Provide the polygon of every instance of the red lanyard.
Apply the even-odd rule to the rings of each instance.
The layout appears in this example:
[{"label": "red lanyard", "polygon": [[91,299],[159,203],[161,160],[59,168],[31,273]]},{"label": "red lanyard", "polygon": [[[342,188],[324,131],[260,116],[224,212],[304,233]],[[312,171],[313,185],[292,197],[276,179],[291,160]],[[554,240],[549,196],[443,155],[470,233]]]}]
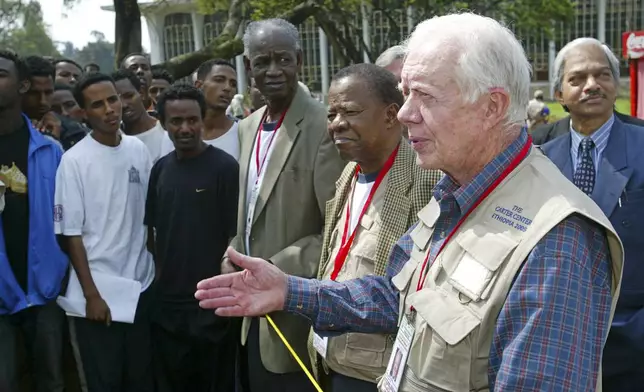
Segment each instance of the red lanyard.
[{"label": "red lanyard", "polygon": [[[343,234],[340,248],[334,262],[334,268],[331,275],[331,281],[336,279],[344,264],[347,257],[353,241],[357,232],[357,226],[352,232],[348,239],[347,239],[350,221],[350,215],[352,196],[355,189],[355,180],[354,181],[349,198],[349,203],[347,203]],[[357,224],[360,224],[362,218],[366,212],[380,184],[392,166],[398,151],[399,147],[396,147],[379,173],[374,183],[359,215],[358,218]],[[360,168],[358,165],[354,178],[357,179]]]},{"label": "red lanyard", "polygon": [[[523,160],[529,153],[532,143],[532,139],[529,134],[527,141],[518,155],[514,158],[510,164],[501,174],[484,192],[474,203],[464,216],[463,215],[449,234],[440,247],[435,259],[438,257],[446,245],[464,222],[475,209],[480,205],[482,201],[486,199],[498,186]],[[420,272],[421,274],[417,286],[417,291],[421,290],[429,273],[426,269],[431,251],[431,247],[428,251]]]},{"label": "red lanyard", "polygon": [[262,116],[258,130],[257,134],[256,151],[256,167],[257,175],[255,183],[257,184],[261,176],[262,171],[270,151],[271,146],[279,128],[280,128],[286,115],[286,111],[283,112],[274,129],[271,135],[268,146],[265,153],[260,166],[260,146],[262,137],[262,133],[264,126],[264,122],[267,118],[268,108],[266,108]]}]

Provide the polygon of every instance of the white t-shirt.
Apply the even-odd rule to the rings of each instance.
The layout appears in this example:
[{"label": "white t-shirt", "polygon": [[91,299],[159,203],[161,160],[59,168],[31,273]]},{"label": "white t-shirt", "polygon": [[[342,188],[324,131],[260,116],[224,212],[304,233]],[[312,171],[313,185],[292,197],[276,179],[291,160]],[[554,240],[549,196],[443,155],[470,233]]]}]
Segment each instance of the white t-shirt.
[{"label": "white t-shirt", "polygon": [[238,161],[239,161],[240,149],[238,129],[238,122],[236,121],[226,133],[217,138],[208,140],[204,140],[205,143],[220,149],[226,152]]},{"label": "white t-shirt", "polygon": [[[248,168],[246,204],[245,218],[246,234],[245,232],[246,248],[250,253],[249,235],[251,224],[253,218],[255,206],[253,203],[253,192],[259,193],[262,183],[264,175],[268,166],[271,155],[275,147],[276,143],[278,129],[274,129],[278,123],[274,122],[272,123],[266,123],[262,129],[255,138]],[[257,163],[256,159],[257,145],[258,140],[260,141],[259,152],[259,161],[261,168],[261,172],[258,179]],[[271,144],[271,137],[273,139]]]},{"label": "white t-shirt", "polygon": [[157,162],[161,158],[174,150],[174,146],[166,130],[162,126],[159,121],[155,126],[147,131],[136,135],[133,135],[143,142],[149,150],[153,164]]},{"label": "white t-shirt", "polygon": [[361,174],[359,174],[358,182],[356,181],[352,199],[350,202],[350,216],[349,237],[353,232],[359,222],[358,220],[370,193],[375,183],[375,179],[369,181]]},{"label": "white t-shirt", "polygon": [[147,227],[143,224],[144,219],[147,190],[152,163],[146,146],[135,137],[123,135],[120,144],[114,148],[100,144],[90,135],[76,144],[74,148],[64,154],[56,174],[55,207],[57,212],[55,222],[55,233],[67,236],[82,236],[91,271],[139,281],[144,291],[153,282],[155,271],[153,259],[147,248]]}]

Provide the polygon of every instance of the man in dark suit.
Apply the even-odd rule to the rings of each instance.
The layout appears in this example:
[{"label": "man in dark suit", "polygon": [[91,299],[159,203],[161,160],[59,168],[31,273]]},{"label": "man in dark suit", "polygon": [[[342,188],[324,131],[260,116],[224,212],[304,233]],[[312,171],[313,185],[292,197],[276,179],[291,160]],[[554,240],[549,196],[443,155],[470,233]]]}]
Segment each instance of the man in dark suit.
[{"label": "man in dark suit", "polygon": [[642,235],[644,231],[644,183],[644,127],[624,122],[614,111],[619,75],[619,62],[609,48],[593,38],[581,38],[571,42],[560,51],[555,61],[556,97],[559,103],[566,106],[570,113],[570,120],[560,120],[558,128],[565,128],[565,134],[543,145],[542,150],[558,166],[565,176],[591,197],[609,218],[624,245],[625,254],[623,278],[620,295],[612,325],[604,351],[603,370],[603,391],[608,392],[630,392],[641,391],[644,386],[644,242]]},{"label": "man in dark suit", "polygon": [[[570,118],[569,116],[552,123],[542,125],[536,128],[532,134],[533,144],[538,145],[542,145],[562,135],[567,134],[570,130]],[[614,110],[615,117],[619,119],[624,123],[644,127],[644,120],[615,111]]]}]

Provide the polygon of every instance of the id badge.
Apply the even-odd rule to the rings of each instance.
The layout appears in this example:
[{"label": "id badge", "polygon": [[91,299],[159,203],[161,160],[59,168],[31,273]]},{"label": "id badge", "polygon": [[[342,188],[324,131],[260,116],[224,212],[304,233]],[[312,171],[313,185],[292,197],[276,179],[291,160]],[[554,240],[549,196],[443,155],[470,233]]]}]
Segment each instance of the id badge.
[{"label": "id badge", "polygon": [[315,349],[322,358],[326,359],[326,356],[328,348],[328,344],[329,338],[327,337],[323,337],[319,336],[316,332],[314,332],[313,337],[313,345]]},{"label": "id badge", "polygon": [[247,212],[245,228],[245,236],[246,248],[249,255],[250,253],[250,236],[251,232],[254,213],[259,193],[259,187],[256,183],[251,191],[250,198],[247,208]]},{"label": "id badge", "polygon": [[378,389],[383,392],[397,392],[400,386],[404,374],[409,353],[415,331],[414,321],[415,315],[415,310],[412,313],[403,317],[392,351],[392,353],[385,373],[381,381],[381,384]]}]

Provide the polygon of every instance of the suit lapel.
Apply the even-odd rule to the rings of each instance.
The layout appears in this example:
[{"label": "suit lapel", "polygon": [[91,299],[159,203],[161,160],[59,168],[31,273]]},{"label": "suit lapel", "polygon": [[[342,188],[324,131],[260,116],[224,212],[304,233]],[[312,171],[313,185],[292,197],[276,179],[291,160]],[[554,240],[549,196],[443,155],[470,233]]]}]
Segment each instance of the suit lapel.
[{"label": "suit lapel", "polygon": [[398,153],[387,177],[387,187],[385,191],[384,201],[382,213],[381,225],[376,252],[377,257],[375,271],[376,275],[384,275],[391,246],[398,240],[399,235],[394,233],[403,233],[407,230],[407,226],[411,207],[411,201],[408,195],[413,182],[412,172],[411,168],[415,161],[415,155],[407,143],[402,141],[399,148]]},{"label": "suit lapel", "polygon": [[555,141],[553,141],[550,147],[550,151],[547,155],[560,170],[566,178],[572,182],[573,178],[573,171],[572,160],[570,152],[571,146],[571,138],[569,134],[567,137],[562,137]]},{"label": "suit lapel", "polygon": [[627,136],[623,128],[623,124],[620,120],[616,118],[610,134],[607,146],[603,154],[599,167],[597,178],[592,195],[592,198],[607,216],[611,215],[633,171],[628,165],[626,153],[627,151]]},{"label": "suit lapel", "polygon": [[274,141],[275,145],[267,162],[264,175],[260,189],[253,217],[253,224],[255,223],[266,205],[268,199],[279,177],[300,132],[299,126],[303,119],[306,107],[306,95],[300,87],[298,90],[279,130],[276,130],[277,134]]},{"label": "suit lapel", "polygon": [[321,260],[318,277],[321,278],[326,270],[329,260],[330,252],[333,245],[331,241],[332,234],[340,219],[343,208],[346,203],[356,168],[357,163],[349,162],[340,177],[336,182],[336,189],[335,196],[326,203],[325,225],[324,232],[323,246],[321,254]]}]

